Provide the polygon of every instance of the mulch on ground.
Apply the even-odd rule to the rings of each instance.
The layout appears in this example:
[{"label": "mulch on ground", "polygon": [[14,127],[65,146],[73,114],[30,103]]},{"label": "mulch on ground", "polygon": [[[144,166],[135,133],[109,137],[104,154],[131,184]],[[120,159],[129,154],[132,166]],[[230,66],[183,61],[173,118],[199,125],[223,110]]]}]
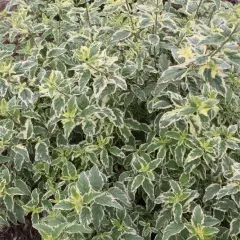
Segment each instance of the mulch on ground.
[{"label": "mulch on ground", "polygon": [[11,225],[11,226],[0,231],[0,240],[42,240],[41,236],[40,235],[37,230],[34,229],[31,224],[28,220],[26,220],[26,224]]}]

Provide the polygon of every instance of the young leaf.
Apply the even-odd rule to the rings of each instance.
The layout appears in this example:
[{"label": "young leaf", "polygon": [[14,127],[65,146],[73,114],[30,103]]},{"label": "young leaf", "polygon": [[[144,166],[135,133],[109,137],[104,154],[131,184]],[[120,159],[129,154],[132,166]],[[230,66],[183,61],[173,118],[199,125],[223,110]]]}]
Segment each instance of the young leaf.
[{"label": "young leaf", "polygon": [[193,225],[197,226],[199,225],[203,225],[204,221],[204,214],[200,206],[198,204],[194,209],[192,215],[191,221]]}]

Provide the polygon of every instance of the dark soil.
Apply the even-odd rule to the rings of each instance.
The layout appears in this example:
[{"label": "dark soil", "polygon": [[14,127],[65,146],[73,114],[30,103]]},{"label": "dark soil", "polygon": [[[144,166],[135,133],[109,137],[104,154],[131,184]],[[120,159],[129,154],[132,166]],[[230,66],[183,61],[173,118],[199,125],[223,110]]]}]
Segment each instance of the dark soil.
[{"label": "dark soil", "polygon": [[0,240],[40,240],[42,239],[40,235],[37,230],[36,230],[32,227],[30,222],[27,220],[26,219],[26,224],[11,225],[10,227],[3,229],[0,233]]}]

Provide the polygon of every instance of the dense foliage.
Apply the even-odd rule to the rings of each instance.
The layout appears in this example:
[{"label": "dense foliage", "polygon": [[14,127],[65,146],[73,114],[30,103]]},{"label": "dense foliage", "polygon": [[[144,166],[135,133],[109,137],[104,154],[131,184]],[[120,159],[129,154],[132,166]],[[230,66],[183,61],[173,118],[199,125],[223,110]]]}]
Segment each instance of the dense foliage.
[{"label": "dense foliage", "polygon": [[217,0],[175,0],[164,2],[157,0],[97,0],[92,3],[68,0],[35,0],[26,2],[22,0],[11,2],[18,5],[18,10],[10,13],[11,4],[1,13],[0,28],[0,179],[0,225],[3,229],[10,223],[24,223],[26,215],[30,215],[35,228],[40,232],[44,240],[78,239],[109,240],[171,239],[192,240],[237,239],[240,232],[240,137],[239,133],[240,101],[240,7]]}]

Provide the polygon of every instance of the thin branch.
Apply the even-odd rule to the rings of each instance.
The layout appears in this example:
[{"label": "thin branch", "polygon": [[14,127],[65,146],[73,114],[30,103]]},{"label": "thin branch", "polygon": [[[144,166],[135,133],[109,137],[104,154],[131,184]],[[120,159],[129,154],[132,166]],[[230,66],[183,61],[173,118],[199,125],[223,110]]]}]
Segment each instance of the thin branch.
[{"label": "thin branch", "polygon": [[210,54],[210,58],[211,58],[216,55],[220,50],[221,52],[221,50],[223,47],[230,39],[235,32],[239,25],[238,23],[234,28],[231,33],[225,41],[223,42],[222,43],[218,49]]},{"label": "thin branch", "polygon": [[[157,29],[158,19],[158,10],[155,15],[155,27],[154,31],[155,29],[155,35],[157,33]],[[159,0],[157,0],[157,10],[159,6]]]},{"label": "thin branch", "polygon": [[87,20],[90,27],[92,26],[90,15],[89,10],[89,3],[87,3],[86,6],[86,10]]},{"label": "thin branch", "polygon": [[210,16],[208,23],[208,25],[209,27],[214,13],[216,9],[216,7],[213,7],[213,9]]},{"label": "thin branch", "polygon": [[[154,33],[157,34],[157,30],[158,18],[158,14],[159,0],[157,0],[157,10],[155,14],[155,20]],[[157,68],[157,58],[156,47],[155,45],[153,50],[154,52],[154,58],[155,68]]]},{"label": "thin branch", "polygon": [[198,6],[195,14],[195,19],[197,17],[200,7],[204,0],[200,0],[200,2]]},{"label": "thin branch", "polygon": [[132,27],[132,29],[136,38],[137,38],[136,31],[135,33],[135,28],[133,20],[131,13],[131,9],[130,9],[128,0],[125,0],[127,8],[129,14],[130,20]]},{"label": "thin branch", "polygon": [[104,75],[106,75],[108,74],[98,69],[89,63],[87,62],[85,62],[87,66],[88,66],[94,70]]}]

